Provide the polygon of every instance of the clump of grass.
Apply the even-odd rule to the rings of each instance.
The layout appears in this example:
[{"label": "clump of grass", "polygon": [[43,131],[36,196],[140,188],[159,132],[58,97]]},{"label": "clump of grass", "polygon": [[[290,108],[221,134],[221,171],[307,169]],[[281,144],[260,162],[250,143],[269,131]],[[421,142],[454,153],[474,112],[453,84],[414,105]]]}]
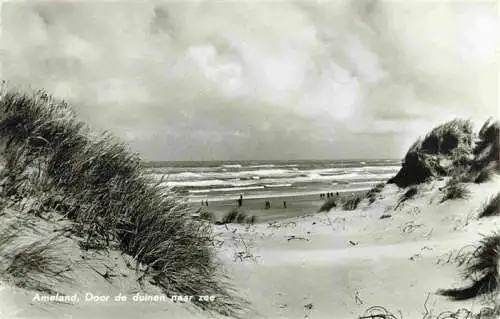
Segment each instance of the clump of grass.
[{"label": "clump of grass", "polygon": [[211,222],[214,222],[215,220],[215,216],[212,212],[208,211],[201,211],[199,217],[202,221],[203,220]]},{"label": "clump of grass", "polygon": [[238,223],[242,223],[246,220],[247,216],[248,215],[244,212],[242,211],[238,213],[235,220],[237,224]]},{"label": "clump of grass", "polygon": [[448,200],[461,199],[466,199],[470,196],[471,192],[470,191],[465,184],[461,183],[451,183],[447,185],[446,185],[444,189],[444,193],[443,197],[440,202],[443,202]]},{"label": "clump of grass", "polygon": [[494,196],[487,201],[482,207],[478,216],[480,218],[500,215],[500,192]]},{"label": "clump of grass", "polygon": [[402,202],[406,201],[415,197],[418,192],[418,191],[417,187],[413,186],[415,187],[411,187],[401,196],[400,201],[401,202]]},{"label": "clump of grass", "polygon": [[252,215],[247,215],[247,213],[243,211],[236,208],[233,208],[224,216],[221,222],[221,224],[235,223],[243,224],[241,223],[254,224],[256,221],[256,216]]},{"label": "clump of grass", "polygon": [[224,224],[232,223],[235,222],[240,212],[236,209],[235,208],[231,210],[223,217],[222,222]]},{"label": "clump of grass", "polygon": [[4,270],[3,275],[11,279],[16,286],[23,288],[52,294],[56,292],[56,287],[63,282],[72,282],[67,272],[71,271],[68,261],[61,257],[60,253],[56,248],[58,243],[53,239],[49,240],[39,240],[18,249],[15,253],[9,266]]},{"label": "clump of grass", "polygon": [[455,300],[467,300],[479,296],[495,292],[498,287],[500,276],[498,272],[499,270],[500,250],[500,234],[497,233],[491,236],[483,238],[479,246],[473,255],[473,259],[469,265],[465,270],[463,274],[464,279],[472,279],[472,285],[463,288],[439,290],[439,294],[450,297]]},{"label": "clump of grass", "polygon": [[[47,176],[38,183],[37,188],[49,189],[66,197],[64,201],[70,207],[65,207],[63,214],[74,222],[73,232],[84,238],[84,247],[115,247],[134,257],[138,263],[148,266],[148,274],[154,283],[163,289],[166,295],[218,295],[217,301],[206,303],[197,300],[193,303],[200,309],[212,311],[231,316],[236,316],[249,305],[228,286],[226,276],[220,272],[212,245],[213,234],[210,225],[194,220],[186,202],[175,193],[158,185],[152,185],[144,175],[140,157],[128,151],[128,147],[109,134],[93,134],[82,122],[78,121],[66,102],[55,99],[43,91],[29,93],[1,90],[0,95],[0,149],[3,154],[16,154],[17,161],[11,160],[12,168],[6,168],[6,175],[14,177],[18,171],[25,172],[37,167]],[[27,191],[33,191],[34,180],[29,180],[27,184],[21,184],[20,180],[11,179],[11,189],[19,192],[27,189],[15,189],[20,185],[29,186]]]},{"label": "clump of grass", "polygon": [[257,220],[255,215],[250,215],[252,216],[247,216],[246,221],[246,223],[251,225],[255,224]]},{"label": "clump of grass", "polygon": [[355,210],[358,206],[362,199],[363,199],[364,195],[354,195],[346,199],[342,204],[342,209],[350,211],[351,210]]},{"label": "clump of grass", "polygon": [[491,166],[490,167],[486,167],[480,171],[474,179],[474,183],[478,184],[487,182],[492,180],[495,173],[495,168]]},{"label": "clump of grass", "polygon": [[373,188],[369,190],[366,196],[369,200],[369,204],[371,204],[375,202],[378,194],[384,189],[385,185],[385,183],[380,183],[376,185]]},{"label": "clump of grass", "polygon": [[328,198],[322,205],[319,210],[319,212],[327,212],[331,210],[333,208],[337,207],[337,204],[335,198]]},{"label": "clump of grass", "polygon": [[500,121],[494,121],[492,117],[484,123],[478,134],[478,140],[475,146],[473,151],[475,156],[474,165],[475,169],[480,169],[485,167],[491,163],[495,163],[495,170],[500,171]]}]

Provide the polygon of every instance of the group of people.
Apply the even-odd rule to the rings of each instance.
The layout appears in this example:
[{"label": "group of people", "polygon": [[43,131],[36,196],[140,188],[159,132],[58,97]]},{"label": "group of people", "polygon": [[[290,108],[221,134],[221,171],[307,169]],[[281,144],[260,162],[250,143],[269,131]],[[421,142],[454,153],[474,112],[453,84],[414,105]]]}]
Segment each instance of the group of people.
[{"label": "group of people", "polygon": [[[320,195],[320,199],[328,198],[332,198],[334,197],[334,193],[333,192],[329,192],[327,193],[321,193]],[[336,197],[340,196],[339,195],[339,192],[336,192]]]},{"label": "group of people", "polygon": [[[238,205],[238,207],[242,207],[243,203],[243,195],[240,195],[239,199],[237,199]],[[271,202],[268,200],[266,200],[265,203],[265,209],[270,209],[271,207]],[[208,208],[208,200],[201,200],[201,205],[203,206],[207,206]],[[283,201],[283,208],[287,208],[287,202],[285,201]],[[325,194],[321,194],[321,198],[323,198]],[[330,195],[333,196],[333,193]],[[338,192],[337,195],[338,197]],[[330,196],[329,194],[328,196]]]}]

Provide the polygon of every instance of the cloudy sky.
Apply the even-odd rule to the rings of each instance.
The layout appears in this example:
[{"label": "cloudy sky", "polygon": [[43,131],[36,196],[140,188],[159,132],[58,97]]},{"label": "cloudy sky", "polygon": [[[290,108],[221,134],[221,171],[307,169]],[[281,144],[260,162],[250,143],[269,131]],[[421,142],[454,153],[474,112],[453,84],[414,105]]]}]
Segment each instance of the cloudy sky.
[{"label": "cloudy sky", "polygon": [[80,117],[96,128],[109,130],[124,140],[147,160],[201,160],[343,158],[400,158],[416,138],[435,125],[457,116],[470,118],[479,124],[490,116],[498,116],[498,10],[496,1],[327,1],[134,1],[10,1],[2,4],[1,76],[11,82],[45,88],[50,92],[71,101]]}]

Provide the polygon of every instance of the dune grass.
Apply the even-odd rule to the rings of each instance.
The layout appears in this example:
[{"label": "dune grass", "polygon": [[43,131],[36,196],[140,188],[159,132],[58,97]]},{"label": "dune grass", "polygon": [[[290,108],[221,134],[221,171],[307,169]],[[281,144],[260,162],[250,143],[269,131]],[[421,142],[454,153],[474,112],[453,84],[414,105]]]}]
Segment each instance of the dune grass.
[{"label": "dune grass", "polygon": [[467,184],[461,183],[453,182],[444,186],[443,190],[444,194],[442,200],[441,198],[441,203],[442,203],[448,200],[461,199],[466,199],[470,197],[471,193],[469,189],[467,188]]},{"label": "dune grass", "polygon": [[494,196],[486,201],[480,211],[478,217],[480,218],[500,215],[500,192]]},{"label": "dune grass", "polygon": [[401,196],[400,201],[400,202],[404,202],[415,197],[418,192],[418,191],[417,187],[411,187]]},{"label": "dune grass", "polygon": [[237,223],[240,224],[244,223],[249,224],[253,224],[255,223],[257,219],[255,215],[249,215],[244,211],[237,208],[232,209],[226,213],[222,219],[221,224]]},{"label": "dune grass", "polygon": [[342,209],[345,210],[349,211],[357,209],[357,208],[359,204],[365,196],[365,194],[357,194],[359,195],[354,195],[344,200],[342,204]]},{"label": "dune grass", "polygon": [[474,253],[471,261],[462,274],[465,280],[472,280],[472,284],[467,287],[452,289],[439,290],[439,294],[450,297],[455,300],[467,300],[478,296],[495,293],[497,290],[500,277],[499,273],[500,249],[500,234],[496,233],[483,239]]},{"label": "dune grass", "polygon": [[378,183],[371,189],[370,189],[366,195],[369,201],[369,204],[373,204],[376,200],[377,199],[377,195],[381,193],[385,186],[385,183]]},{"label": "dune grass", "polygon": [[331,210],[333,208],[337,207],[337,203],[335,198],[331,198],[331,197],[325,201],[319,209],[319,212],[327,212]]},{"label": "dune grass", "polygon": [[393,178],[389,179],[388,183],[393,183],[402,188],[422,183],[436,176],[445,176],[449,173],[449,169],[468,164],[473,150],[473,142],[474,136],[473,127],[471,121],[458,118],[433,128],[424,138],[418,139],[409,149],[404,159],[402,168]]},{"label": "dune grass", "polygon": [[[84,237],[82,247],[89,249],[116,248],[134,257],[137,262],[148,266],[148,274],[154,283],[162,288],[167,295],[218,295],[217,301],[204,303],[195,299],[194,304],[200,309],[236,317],[240,311],[246,309],[247,303],[236,295],[227,283],[227,278],[219,269],[212,246],[213,234],[210,225],[194,220],[186,202],[175,193],[158,185],[151,185],[144,176],[140,158],[128,151],[126,146],[108,133],[95,134],[83,123],[77,120],[69,105],[41,91],[27,93],[5,89],[1,92],[0,109],[0,149],[8,164],[2,171],[2,195],[20,198],[41,189],[52,194],[63,195],[66,206],[61,213],[74,222],[73,232]],[[57,200],[43,202],[51,208],[56,209]],[[34,175],[44,175],[43,179],[35,179]]]},{"label": "dune grass", "polygon": [[19,287],[51,294],[55,293],[62,282],[72,282],[71,276],[69,275],[72,270],[67,261],[58,249],[57,237],[49,240],[39,240],[18,248],[12,257],[12,261],[8,267],[3,271],[2,276],[7,278],[14,284]]},{"label": "dune grass", "polygon": [[476,175],[473,181],[474,183],[479,184],[491,181],[496,171],[496,168],[492,167],[485,167]]},{"label": "dune grass", "polygon": [[470,197],[471,193],[466,184],[462,183],[453,182],[446,185],[445,186],[443,190],[444,192],[443,198],[441,199],[441,203],[446,201],[449,200],[462,199],[466,199]]},{"label": "dune grass", "polygon": [[203,220],[210,222],[214,222],[215,220],[215,216],[212,212],[208,211],[201,211],[199,217],[202,221]]},{"label": "dune grass", "polygon": [[495,163],[495,169],[497,172],[500,171],[500,121],[494,121],[492,117],[485,122],[481,128],[478,133],[478,140],[474,148],[473,152],[475,156],[474,167],[477,171],[487,166],[491,163]]}]

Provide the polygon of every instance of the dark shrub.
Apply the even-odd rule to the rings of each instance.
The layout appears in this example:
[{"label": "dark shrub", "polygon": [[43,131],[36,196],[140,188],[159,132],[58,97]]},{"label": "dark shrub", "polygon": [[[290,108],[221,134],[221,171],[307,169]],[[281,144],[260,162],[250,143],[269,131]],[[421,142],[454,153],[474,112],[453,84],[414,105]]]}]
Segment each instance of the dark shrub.
[{"label": "dark shrub", "polygon": [[480,218],[485,217],[496,216],[500,215],[500,191],[499,193],[487,201],[483,206],[480,212],[478,217]]},{"label": "dark shrub", "polygon": [[445,193],[441,201],[442,202],[447,201],[445,200],[461,199],[465,199],[469,197],[470,196],[470,192],[466,185],[461,183],[451,183],[446,186],[445,185],[444,191]]},{"label": "dark shrub", "polygon": [[319,212],[327,212],[331,210],[331,209],[336,207],[337,206],[336,201],[334,198],[329,198],[323,203],[319,210]]},{"label": "dark shrub", "polygon": [[384,189],[385,185],[385,183],[380,183],[376,185],[371,189],[369,190],[366,196],[369,200],[369,204],[371,204],[376,201],[377,195]]},{"label": "dark shrub", "polygon": [[400,200],[400,202],[403,202],[410,199],[414,198],[418,191],[417,187],[411,187],[403,194]]},{"label": "dark shrub", "polygon": [[447,176],[455,166],[466,165],[470,162],[469,158],[472,153],[473,135],[472,125],[469,120],[456,119],[433,129],[423,140],[419,139],[410,148],[405,157],[400,171],[393,178],[389,179],[388,183],[392,183],[402,188],[422,183],[433,177],[442,176]]},{"label": "dark shrub", "polygon": [[439,294],[450,297],[455,300],[465,300],[496,291],[499,281],[499,272],[500,246],[500,235],[497,234],[484,238],[476,251],[473,255],[472,263],[464,270],[464,279],[471,279],[472,283],[470,286],[456,289],[447,289],[439,291]]},{"label": "dark shrub", "polygon": [[345,210],[354,210],[357,208],[363,197],[362,195],[356,195],[347,199],[342,205],[342,209]]}]

